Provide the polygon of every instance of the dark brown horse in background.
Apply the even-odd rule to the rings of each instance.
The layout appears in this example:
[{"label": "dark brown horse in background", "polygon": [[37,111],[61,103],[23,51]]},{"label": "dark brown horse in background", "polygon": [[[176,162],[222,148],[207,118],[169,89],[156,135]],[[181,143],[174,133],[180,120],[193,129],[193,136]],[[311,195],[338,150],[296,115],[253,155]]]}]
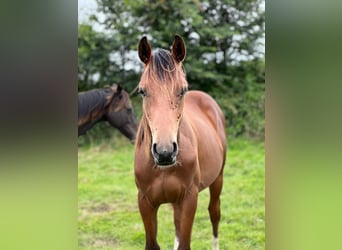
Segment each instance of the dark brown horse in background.
[{"label": "dark brown horse in background", "polygon": [[122,89],[120,85],[113,84],[112,86],[99,89],[94,89],[89,91],[78,93],[78,136],[83,135],[98,122],[103,121],[108,121],[111,125],[119,130],[123,134],[133,143],[135,140],[137,128],[137,122],[136,118],[128,93]]},{"label": "dark brown horse in background", "polygon": [[226,139],[224,115],[215,101],[205,93],[198,91],[188,91],[188,85],[182,65],[186,52],[184,41],[176,35],[171,52],[159,49],[153,53],[145,36],[141,39],[139,45],[139,56],[144,65],[144,69],[138,87],[138,92],[143,96],[143,115],[139,127],[135,147],[135,178],[138,189],[138,203],[145,229],[146,243],[145,249],[160,249],[157,240],[157,212],[160,205],[164,203],[171,203],[174,211],[174,222],[176,231],[174,249],[190,249],[192,227],[197,206],[198,193],[209,186],[210,194],[209,212],[213,231],[213,249],[218,250],[218,226],[220,218],[220,196],[222,188],[226,151]]}]

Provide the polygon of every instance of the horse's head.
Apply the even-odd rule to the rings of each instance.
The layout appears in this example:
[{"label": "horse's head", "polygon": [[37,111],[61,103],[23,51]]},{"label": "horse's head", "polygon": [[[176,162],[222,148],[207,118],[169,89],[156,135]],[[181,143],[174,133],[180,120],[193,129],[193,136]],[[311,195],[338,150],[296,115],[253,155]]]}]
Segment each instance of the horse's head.
[{"label": "horse's head", "polygon": [[110,88],[113,93],[110,96],[110,102],[108,106],[107,112],[105,115],[109,123],[114,127],[118,128],[132,143],[135,141],[137,128],[138,124],[136,118],[129,96],[127,92],[122,89],[120,85],[113,84]]},{"label": "horse's head", "polygon": [[182,116],[184,100],[184,96],[188,88],[188,86],[182,64],[186,54],[185,44],[183,40],[180,36],[176,35],[172,47],[171,52],[161,49],[157,49],[153,54],[146,37],[144,37],[140,40],[138,48],[140,60],[144,63],[144,69],[139,83],[138,90],[143,98],[143,114],[146,119],[152,135],[151,152],[156,164],[160,166],[171,166],[176,164],[178,152],[178,132],[180,121]]}]

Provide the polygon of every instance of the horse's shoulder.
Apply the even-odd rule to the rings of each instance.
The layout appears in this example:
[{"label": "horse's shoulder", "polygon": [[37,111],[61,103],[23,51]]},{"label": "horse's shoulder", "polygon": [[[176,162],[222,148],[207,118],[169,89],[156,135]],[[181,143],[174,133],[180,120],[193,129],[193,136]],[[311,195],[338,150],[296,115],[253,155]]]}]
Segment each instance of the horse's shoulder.
[{"label": "horse's shoulder", "polygon": [[224,116],[222,111],[214,99],[209,95],[204,92],[200,91],[189,91],[186,96],[185,112],[189,118],[193,127],[199,128],[208,126],[210,124],[215,128],[222,127],[223,125]]}]

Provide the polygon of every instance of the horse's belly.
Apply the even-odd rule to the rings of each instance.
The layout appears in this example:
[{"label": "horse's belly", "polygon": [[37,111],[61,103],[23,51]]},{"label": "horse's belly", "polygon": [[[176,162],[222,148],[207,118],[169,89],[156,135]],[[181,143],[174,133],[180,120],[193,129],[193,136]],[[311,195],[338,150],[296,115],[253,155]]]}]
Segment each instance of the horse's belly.
[{"label": "horse's belly", "polygon": [[205,188],[206,188],[212,184],[216,179],[219,175],[221,171],[222,164],[222,160],[216,159],[214,160],[209,161],[211,162],[206,162],[206,160],[202,160],[201,164],[200,162],[201,173],[200,186],[200,190],[202,190]]},{"label": "horse's belly", "polygon": [[[201,174],[200,183],[200,190],[201,190],[211,185],[216,179],[221,172],[224,159],[224,153],[221,144],[218,143],[218,141],[213,139],[213,134],[211,134],[211,137],[203,137],[199,140],[199,164]],[[204,141],[203,138],[207,138]]]}]

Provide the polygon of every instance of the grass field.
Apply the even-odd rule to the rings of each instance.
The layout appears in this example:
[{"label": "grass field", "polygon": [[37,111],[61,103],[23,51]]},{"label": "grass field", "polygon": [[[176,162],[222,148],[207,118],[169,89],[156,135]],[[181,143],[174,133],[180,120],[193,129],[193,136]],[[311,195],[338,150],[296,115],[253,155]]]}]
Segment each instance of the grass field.
[{"label": "grass field", "polygon": [[[137,206],[137,191],[134,180],[133,165],[133,156],[134,146],[125,142],[107,145],[103,143],[97,146],[90,147],[85,146],[79,147],[78,160],[78,223],[79,249],[112,249],[131,250],[144,249],[145,242],[143,225]],[[243,139],[233,139],[228,142],[227,160],[224,173],[224,185],[221,197],[221,219],[219,231],[220,250],[265,249],[264,172],[264,143]],[[192,233],[192,250],[212,249],[212,236],[208,210],[209,194],[207,189],[200,193],[197,211]],[[172,211],[170,205],[166,204],[160,207],[158,214],[158,239],[161,249],[173,249],[174,229]]]}]

